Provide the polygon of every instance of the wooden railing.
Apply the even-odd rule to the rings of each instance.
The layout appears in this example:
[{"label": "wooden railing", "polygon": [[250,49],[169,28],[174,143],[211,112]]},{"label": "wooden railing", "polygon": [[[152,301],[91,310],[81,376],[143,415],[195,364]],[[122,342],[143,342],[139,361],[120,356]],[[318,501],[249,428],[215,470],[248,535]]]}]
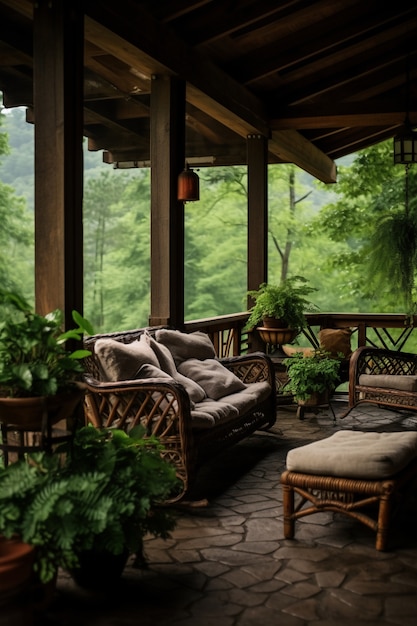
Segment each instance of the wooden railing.
[{"label": "wooden railing", "polygon": [[[403,314],[357,313],[315,313],[306,315],[308,324],[306,328],[296,341],[301,345],[310,345],[314,347],[319,347],[317,335],[320,328],[344,328],[348,327],[352,329],[352,349],[365,345],[380,347],[408,352],[417,353],[417,316],[411,318]],[[248,312],[190,321],[185,323],[186,332],[202,331],[209,334],[213,342],[219,357],[233,356],[256,350],[265,350],[265,345],[261,340],[256,330],[249,333],[243,330],[248,318]]]}]

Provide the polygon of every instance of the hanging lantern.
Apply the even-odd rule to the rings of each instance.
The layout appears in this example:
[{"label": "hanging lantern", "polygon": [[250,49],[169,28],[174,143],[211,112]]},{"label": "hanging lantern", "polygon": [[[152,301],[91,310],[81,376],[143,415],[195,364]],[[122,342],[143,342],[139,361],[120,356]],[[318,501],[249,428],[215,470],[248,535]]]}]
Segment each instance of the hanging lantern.
[{"label": "hanging lantern", "polygon": [[186,167],[183,172],[180,173],[178,177],[178,200],[186,202],[191,201],[197,201],[200,199],[199,190],[199,177],[194,171],[189,168],[188,164],[186,164]]},{"label": "hanging lantern", "polygon": [[417,162],[417,132],[413,132],[407,122],[403,132],[394,137],[394,164],[408,164]]}]

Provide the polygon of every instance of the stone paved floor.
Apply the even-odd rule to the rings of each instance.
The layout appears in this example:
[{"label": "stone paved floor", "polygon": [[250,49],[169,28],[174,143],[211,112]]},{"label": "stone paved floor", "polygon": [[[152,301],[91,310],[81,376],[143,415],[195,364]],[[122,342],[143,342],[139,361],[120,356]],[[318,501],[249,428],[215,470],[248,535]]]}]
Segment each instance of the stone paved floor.
[{"label": "stone paved floor", "polygon": [[[295,540],[285,540],[283,536],[282,494],[279,480],[288,449],[330,435],[335,429],[386,430],[416,429],[417,415],[387,411],[365,405],[334,425],[330,409],[322,409],[318,414],[308,413],[303,421],[297,420],[293,407],[280,407],[274,433],[256,434],[225,453],[202,472],[199,487],[201,497],[209,497],[209,506],[179,511],[177,527],[168,541],[149,539],[144,543],[148,565],[147,569],[138,569],[129,561],[119,586],[109,593],[88,592],[76,586],[68,574],[60,574],[54,601],[43,623],[64,626],[198,626],[363,626],[389,625],[415,626],[417,617],[417,540],[413,505],[396,519],[392,534],[390,551],[382,553],[374,549],[374,533],[361,524],[330,513],[317,514],[298,521]],[[344,413],[345,404],[335,401],[334,406],[337,418]]]}]

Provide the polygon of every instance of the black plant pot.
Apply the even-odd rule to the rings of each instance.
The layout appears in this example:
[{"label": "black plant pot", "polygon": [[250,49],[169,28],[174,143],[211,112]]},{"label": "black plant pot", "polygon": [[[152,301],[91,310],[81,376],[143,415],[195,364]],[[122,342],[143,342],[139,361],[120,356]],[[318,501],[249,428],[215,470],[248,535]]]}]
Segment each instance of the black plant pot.
[{"label": "black plant pot", "polygon": [[119,582],[128,559],[129,555],[128,550],[116,555],[105,551],[86,551],[78,555],[79,563],[79,567],[71,570],[71,576],[78,585],[84,588],[94,590],[104,590],[107,588],[112,587]]}]

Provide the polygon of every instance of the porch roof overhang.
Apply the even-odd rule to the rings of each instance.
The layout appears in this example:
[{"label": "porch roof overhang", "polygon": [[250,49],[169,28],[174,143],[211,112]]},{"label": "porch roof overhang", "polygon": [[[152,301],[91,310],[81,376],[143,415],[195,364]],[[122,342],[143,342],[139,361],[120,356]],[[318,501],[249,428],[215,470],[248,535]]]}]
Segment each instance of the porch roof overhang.
[{"label": "porch roof overhang", "polygon": [[[104,161],[122,166],[142,166],[150,163],[150,93],[153,76],[163,73],[186,80],[186,157],[192,162],[227,165],[246,163],[247,135],[260,135],[268,138],[268,159],[269,163],[292,162],[324,182],[336,182],[336,170],[334,160],[394,136],[403,126],[408,111],[411,124],[417,124],[416,88],[417,30],[417,6],[411,3],[381,4],[379,0],[325,0],[309,1],[243,0],[239,1],[215,0],[99,0],[85,0],[84,93],[84,131],[90,150],[102,150]],[[6,107],[28,106],[28,121],[34,121],[33,98],[33,0],[0,0],[0,85]]]}]

